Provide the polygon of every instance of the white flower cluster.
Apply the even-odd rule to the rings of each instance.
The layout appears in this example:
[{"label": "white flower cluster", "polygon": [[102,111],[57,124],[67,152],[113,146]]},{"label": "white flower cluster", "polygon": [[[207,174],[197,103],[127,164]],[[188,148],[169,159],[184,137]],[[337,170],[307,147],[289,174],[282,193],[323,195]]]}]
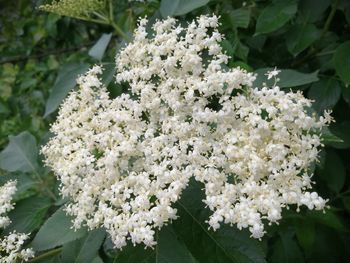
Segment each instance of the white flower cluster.
[{"label": "white flower cluster", "polygon": [[16,233],[15,231],[6,236],[2,239],[0,239],[0,262],[3,263],[14,263],[21,259],[22,260],[27,261],[31,258],[34,257],[34,252],[31,248],[23,249],[21,248],[24,243],[29,237],[29,235],[21,233]]},{"label": "white flower cluster", "polygon": [[[29,237],[29,235],[21,233],[17,233],[15,231],[0,239],[0,263],[13,263],[18,261],[16,260],[22,260],[26,261],[33,257],[34,257],[34,251],[30,248],[22,249],[22,246]],[[10,220],[6,214],[7,213],[14,208],[11,202],[14,194],[17,190],[16,185],[16,181],[8,181],[6,184],[0,187],[0,228],[4,228],[10,224]]]},{"label": "white flower cluster", "polygon": [[159,228],[176,218],[176,210],[173,206],[192,177],[204,184],[206,196],[205,203],[214,212],[207,222],[214,230],[219,228],[221,223],[237,224],[238,228],[249,228],[254,238],[261,238],[264,233],[263,219],[274,223],[280,219],[282,208],[291,204],[305,205],[310,209],[324,209],[325,201],[314,192],[306,192],[311,186],[310,177],[307,173],[311,163],[317,159],[318,148],[321,144],[318,132],[330,119],[329,114],[319,118],[307,113],[311,103],[300,93],[287,93],[276,87],[251,88],[255,76],[239,68],[229,69],[225,66],[229,58],[222,51],[220,43],[223,37],[217,30],[219,19],[215,16],[202,16],[184,28],[171,18],[153,24],[154,35],[149,38],[146,29],[147,19],[141,19],[132,41],[117,57],[117,81],[129,83],[130,93],[111,99],[98,77],[102,70],[98,65],[78,79],[79,89],[71,93],[60,108],[58,117],[51,129],[54,135],[43,149],[47,165],[51,166],[61,182],[61,194],[71,197],[71,203],[67,207],[67,212],[75,217],[73,225],[77,228],[84,224],[90,228],[105,227],[117,248],[124,247],[129,239],[133,244],[142,243],[152,247],[155,243],[155,228]]},{"label": "white flower cluster", "polygon": [[10,220],[6,214],[14,208],[11,202],[12,198],[16,191],[16,181],[9,181],[0,187],[0,228],[4,228],[8,226],[10,224]]}]

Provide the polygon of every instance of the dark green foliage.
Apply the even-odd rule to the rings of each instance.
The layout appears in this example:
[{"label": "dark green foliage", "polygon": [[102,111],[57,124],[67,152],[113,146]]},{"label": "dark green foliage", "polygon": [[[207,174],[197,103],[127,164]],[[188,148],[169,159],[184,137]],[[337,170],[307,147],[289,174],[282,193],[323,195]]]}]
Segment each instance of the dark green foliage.
[{"label": "dark green foliage", "polygon": [[[20,0],[16,1],[1,1],[0,11],[0,185],[11,179],[16,179],[18,190],[15,196],[16,206],[10,215],[12,223],[6,231],[32,232],[30,244],[37,252],[38,262],[85,262],[148,263],[271,262],[349,262],[350,227],[349,223],[350,203],[349,171],[350,163],[350,2],[346,0],[188,0],[150,0],[143,3],[124,0],[113,1],[114,7],[112,14],[116,25],[98,24],[42,12],[36,7],[48,1]],[[315,164],[315,188],[322,197],[330,199],[325,213],[302,210],[298,213],[286,208],[280,224],[267,227],[267,235],[260,241],[251,239],[248,232],[226,225],[216,231],[210,230],[206,222],[209,212],[202,203],[203,195],[201,184],[192,182],[177,205],[180,218],[157,232],[158,245],[154,249],[130,245],[119,251],[114,248],[104,230],[87,231],[82,229],[75,232],[71,227],[71,220],[63,211],[64,200],[58,194],[59,185],[51,171],[43,166],[42,157],[39,153],[40,146],[49,138],[49,126],[54,120],[60,103],[75,86],[75,78],[93,64],[101,62],[105,69],[103,80],[113,97],[128,91],[124,86],[114,84],[113,78],[115,71],[113,67],[116,52],[130,39],[138,17],[147,15],[152,22],[157,18],[175,16],[182,22],[190,21],[199,14],[220,14],[220,30],[226,37],[221,46],[232,57],[229,67],[239,66],[259,74],[253,86],[261,86],[263,82],[269,83],[264,73],[274,67],[281,69],[279,86],[285,89],[301,90],[306,96],[315,101],[314,106],[315,114],[327,109],[333,109],[334,122],[323,133],[325,148],[321,153],[319,162]]]}]

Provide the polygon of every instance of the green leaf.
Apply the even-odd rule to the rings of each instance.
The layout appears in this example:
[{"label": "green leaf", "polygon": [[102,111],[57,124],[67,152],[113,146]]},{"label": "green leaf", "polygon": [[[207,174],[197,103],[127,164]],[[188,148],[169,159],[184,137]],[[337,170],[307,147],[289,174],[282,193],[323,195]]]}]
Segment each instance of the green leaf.
[{"label": "green leaf", "polygon": [[34,250],[41,251],[57,247],[83,237],[87,233],[85,227],[77,230],[72,229],[71,217],[65,214],[64,207],[61,207],[49,218],[39,230],[31,244]]},{"label": "green leaf", "polygon": [[296,235],[299,243],[304,250],[307,251],[311,249],[314,243],[315,239],[315,225],[313,221],[309,219],[302,219],[304,220],[299,220],[296,225]]},{"label": "green leaf", "polygon": [[214,263],[245,262],[265,262],[264,253],[258,241],[249,237],[248,231],[240,231],[234,226],[222,225],[220,229],[216,231],[209,230],[205,220],[207,220],[210,213],[204,206],[202,201],[205,197],[201,189],[202,185],[191,180],[191,183],[185,190],[177,206],[179,218],[173,222],[173,225],[176,235],[183,240],[188,249],[198,262]]},{"label": "green leaf", "polygon": [[164,226],[157,235],[157,239],[156,258],[156,262],[163,263],[195,263],[196,261],[183,243],[176,235],[172,227],[173,226]]},{"label": "green leaf", "polygon": [[240,8],[229,12],[230,13],[224,14],[227,15],[230,22],[231,26],[238,28],[246,28],[249,26],[250,18],[250,13],[251,15],[250,9],[244,8]]},{"label": "green leaf", "polygon": [[123,250],[118,250],[115,257],[113,262],[124,263],[152,263],[156,262],[156,254],[155,249],[147,248],[146,248],[142,245],[138,245],[134,246],[129,244],[129,245],[123,248]]},{"label": "green leaf", "polygon": [[103,72],[101,76],[101,80],[103,84],[107,87],[112,81],[115,75],[116,70],[115,65],[114,63],[104,63],[103,66]]},{"label": "green leaf", "polygon": [[8,107],[4,102],[3,104],[0,100],[0,114],[8,114],[10,112]]},{"label": "green leaf", "polygon": [[76,78],[81,74],[85,73],[88,69],[90,65],[84,64],[69,64],[62,67],[57,77],[53,88],[46,103],[44,118],[50,114],[55,111],[64,99],[69,92],[75,87],[76,83]]},{"label": "green leaf", "polygon": [[328,208],[325,212],[321,211],[308,211],[308,216],[316,222],[320,224],[324,225],[339,231],[348,231],[348,230],[345,225],[342,218],[337,214],[333,211],[329,209]]},{"label": "green leaf", "polygon": [[343,143],[344,141],[340,138],[338,137],[330,131],[328,127],[323,127],[322,130],[321,135],[322,143],[326,145],[332,145],[334,143]]},{"label": "green leaf", "polygon": [[112,33],[106,34],[104,33],[89,51],[88,54],[92,57],[100,61],[102,60],[103,56],[108,45],[111,39],[112,35]]},{"label": "green leaf", "polygon": [[83,239],[81,238],[70,242],[63,245],[62,250],[59,256],[59,261],[63,263],[66,262],[71,262],[73,263],[76,256],[79,252],[80,247],[83,242]]},{"label": "green leaf", "polygon": [[96,256],[92,261],[91,263],[103,263],[103,260],[98,256]]},{"label": "green leaf", "polygon": [[283,262],[285,263],[304,262],[302,253],[298,245],[294,239],[294,235],[295,234],[290,231],[281,231],[279,234],[279,238],[275,244],[272,250],[273,251],[270,259],[269,262],[274,263],[278,263]]},{"label": "green leaf", "polygon": [[35,230],[40,227],[48,210],[51,205],[50,199],[42,197],[33,196],[16,203],[15,209],[8,214],[12,222],[6,229],[7,232],[11,232],[15,230],[19,232],[25,233],[29,233]]},{"label": "green leaf", "polygon": [[350,88],[345,87],[345,85],[342,85],[342,96],[345,102],[350,106]]},{"label": "green leaf", "polygon": [[280,28],[292,18],[295,14],[297,10],[297,0],[277,0],[269,5],[262,11],[257,20],[256,27],[256,34],[269,33],[276,30]]},{"label": "green leaf", "polygon": [[317,0],[319,1],[311,0],[304,0],[299,2],[300,10],[300,14],[302,18],[302,19],[305,23],[312,22],[310,23],[315,22],[321,19],[323,14],[330,5],[331,1],[332,0]]},{"label": "green leaf", "polygon": [[61,255],[61,261],[63,262],[80,263],[91,262],[91,259],[98,257],[98,251],[103,242],[106,235],[105,231],[102,229],[95,229],[97,230],[90,231],[86,237],[78,239],[74,241],[64,244]]},{"label": "green leaf", "polygon": [[343,43],[337,48],[333,58],[334,58],[334,63],[336,71],[338,75],[342,80],[345,84],[350,84],[350,41],[347,41]]},{"label": "green leaf", "polygon": [[303,51],[316,41],[320,36],[321,33],[319,29],[318,29],[312,24],[297,24],[290,29],[286,35],[286,40],[288,51],[295,56],[299,54],[299,53]]},{"label": "green leaf", "polygon": [[74,262],[75,263],[83,263],[87,262],[96,256],[100,247],[101,246],[106,235],[105,231],[102,229],[95,229],[97,230],[90,231],[86,238],[84,238],[79,250],[79,253],[77,253],[77,256]]},{"label": "green leaf", "polygon": [[[281,71],[278,76],[277,76],[280,80],[277,85],[282,88],[290,88],[299,86],[312,83],[317,81],[319,80],[317,76],[318,75],[318,71],[316,71],[312,73],[302,73],[294,70],[288,69],[281,69]],[[256,74],[258,74],[256,79],[253,84],[254,87],[262,87],[263,83],[265,83],[269,86],[273,85],[274,81],[273,79],[267,80],[267,76],[265,74],[269,71],[274,70],[271,68],[263,68],[255,71]]]},{"label": "green leaf", "polygon": [[329,127],[330,131],[336,136],[342,140],[342,142],[335,142],[329,144],[335,148],[340,149],[350,148],[350,132],[349,134],[350,126],[350,121],[346,121],[339,123],[339,122],[334,124]]},{"label": "green leaf", "polygon": [[167,18],[169,16],[174,16],[174,15],[176,11],[177,7],[179,4],[181,0],[162,0],[160,4],[160,12],[163,18]]},{"label": "green leaf", "polygon": [[10,172],[20,171],[23,172],[32,172],[38,170],[38,161],[37,163],[38,151],[36,141],[34,136],[29,133],[30,132],[25,131],[16,136],[9,136],[9,143],[7,147],[0,153],[0,168]]},{"label": "green leaf", "polygon": [[337,153],[333,150],[329,149],[330,150],[327,150],[325,163],[323,168],[321,171],[321,175],[322,179],[326,182],[328,187],[336,193],[340,193],[339,192],[343,187],[345,182],[346,174],[345,168],[343,163],[341,159]]},{"label": "green leaf", "polygon": [[[116,256],[114,259],[115,262],[124,263],[137,263],[141,262],[144,263],[148,262],[169,263],[195,263],[197,262],[180,239],[176,235],[171,225],[167,226],[164,226],[156,235],[157,246],[153,249],[146,249],[141,245],[133,246],[130,244],[122,250],[118,251]],[[144,261],[140,261],[141,258]]]},{"label": "green leaf", "polygon": [[162,0],[160,6],[160,12],[163,18],[165,18],[169,16],[178,16],[186,14],[196,9],[205,5],[210,1],[208,0]]},{"label": "green leaf", "polygon": [[308,93],[308,97],[313,100],[314,100],[313,107],[317,112],[322,113],[324,110],[333,108],[339,100],[341,95],[341,88],[338,81],[332,78],[327,78],[329,79],[321,79],[321,80],[317,82],[312,84],[310,88]]}]

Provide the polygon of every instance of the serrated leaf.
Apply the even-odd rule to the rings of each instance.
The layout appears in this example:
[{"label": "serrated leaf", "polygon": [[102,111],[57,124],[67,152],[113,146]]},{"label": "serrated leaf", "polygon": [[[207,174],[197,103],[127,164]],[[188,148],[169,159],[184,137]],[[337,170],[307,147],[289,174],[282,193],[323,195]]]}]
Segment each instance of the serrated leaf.
[{"label": "serrated leaf", "polygon": [[179,218],[173,222],[174,230],[178,237],[182,239],[188,249],[198,262],[216,263],[243,262],[265,262],[265,255],[258,241],[248,237],[251,235],[246,231],[240,231],[234,226],[223,225],[219,230],[215,231],[209,230],[208,226],[204,221],[208,219],[210,212],[203,205],[204,194],[201,190],[201,184],[191,181],[191,184],[185,190],[177,206]]},{"label": "serrated leaf", "polygon": [[349,75],[350,69],[350,41],[347,41],[343,43],[336,49],[336,51],[334,55],[334,63],[336,71],[338,75],[342,80],[345,84],[350,84],[350,73]]},{"label": "serrated leaf", "polygon": [[162,0],[160,6],[160,12],[163,18],[165,18],[169,16],[178,16],[186,14],[202,6],[206,5],[209,1],[210,0]]},{"label": "serrated leaf", "polygon": [[75,87],[76,83],[76,79],[79,75],[84,73],[88,70],[89,66],[88,64],[77,64],[73,63],[75,64],[70,64],[62,66],[51,92],[45,106],[45,111],[44,118],[50,114],[55,111],[70,91]]},{"label": "serrated leaf", "polygon": [[272,3],[265,8],[258,17],[256,25],[256,30],[255,34],[269,33],[278,29],[290,20],[295,14],[297,10],[297,1],[293,0],[277,0]]},{"label": "serrated leaf", "polygon": [[25,233],[29,233],[35,230],[40,227],[48,210],[51,205],[50,199],[43,197],[33,196],[16,203],[15,209],[10,212],[9,216],[12,222],[6,229],[7,232],[11,232],[15,230],[19,232]]},{"label": "serrated leaf", "polygon": [[312,24],[297,24],[290,29],[286,35],[286,41],[288,50],[291,54],[295,56],[299,54],[299,53],[303,51],[316,41],[320,36],[322,32],[318,29]]},{"label": "serrated leaf", "polygon": [[76,240],[85,236],[87,232],[85,228],[82,228],[75,231],[72,227],[71,217],[66,215],[63,207],[61,207],[49,218],[39,230],[31,244],[31,248],[32,246],[35,251],[41,251],[57,247],[70,242]]},{"label": "serrated leaf", "polygon": [[[294,70],[288,69],[281,69],[281,72],[280,72],[277,77],[281,80],[277,83],[277,85],[282,88],[288,88],[297,87],[302,85],[309,84],[315,82],[319,80],[317,76],[318,75],[318,71],[316,71],[312,73],[302,73]],[[265,83],[269,86],[271,86],[275,83],[273,79],[268,80],[266,75],[265,74],[269,71],[274,70],[271,68],[263,68],[255,71],[257,75],[257,77],[253,84],[253,87],[262,87],[263,83]]]},{"label": "serrated leaf", "polygon": [[26,131],[21,133],[16,136],[9,136],[9,143],[7,147],[0,153],[0,168],[10,172],[14,172],[18,171],[23,172],[32,172],[38,170],[38,161],[37,163],[38,151],[36,141],[34,136]]},{"label": "serrated leaf", "polygon": [[329,79],[321,79],[321,80],[317,82],[312,84],[310,88],[308,93],[308,97],[313,100],[314,100],[313,107],[317,112],[322,113],[324,110],[333,108],[339,100],[341,95],[341,88],[338,81],[332,78],[327,78]]},{"label": "serrated leaf", "polygon": [[88,54],[92,57],[100,61],[101,59],[102,61],[103,56],[110,41],[112,36],[112,33],[106,34],[104,33],[89,51]]}]

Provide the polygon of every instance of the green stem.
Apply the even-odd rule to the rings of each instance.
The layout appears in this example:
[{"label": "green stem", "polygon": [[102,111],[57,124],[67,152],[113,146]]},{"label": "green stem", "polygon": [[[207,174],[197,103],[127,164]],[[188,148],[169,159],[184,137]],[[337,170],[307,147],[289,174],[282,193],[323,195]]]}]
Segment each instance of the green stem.
[{"label": "green stem", "polygon": [[322,52],[316,54],[316,56],[322,56],[334,54],[336,50],[331,50]]},{"label": "green stem", "polygon": [[45,187],[46,185],[45,186],[45,181],[41,178],[40,174],[35,170],[37,169],[32,170],[34,171],[34,174],[35,176],[44,187],[44,189],[51,198],[55,201],[57,201],[57,199],[55,195],[49,188]]},{"label": "green stem", "polygon": [[113,13],[113,0],[110,0],[108,1],[109,5],[109,22],[111,26],[115,29],[116,33],[124,39],[128,41],[130,40],[129,38],[121,28],[115,23]]},{"label": "green stem", "polygon": [[339,0],[335,0],[332,6],[331,12],[330,13],[328,17],[327,18],[326,22],[324,26],[321,34],[320,39],[326,34],[329,29],[331,23],[334,17],[336,11],[339,4]]},{"label": "green stem", "polygon": [[62,247],[58,247],[60,248],[53,249],[48,251],[47,252],[40,255],[26,262],[31,263],[38,262],[44,259],[55,255],[60,253],[62,251]]},{"label": "green stem", "polygon": [[105,25],[111,25],[108,22],[103,20],[90,18],[90,17],[74,16],[73,18],[79,19],[84,21],[97,23]]},{"label": "green stem", "polygon": [[109,20],[108,17],[104,16],[106,15],[100,14],[101,13],[94,11],[96,12],[93,12],[94,15],[98,17],[103,21],[107,22],[107,24]]}]

